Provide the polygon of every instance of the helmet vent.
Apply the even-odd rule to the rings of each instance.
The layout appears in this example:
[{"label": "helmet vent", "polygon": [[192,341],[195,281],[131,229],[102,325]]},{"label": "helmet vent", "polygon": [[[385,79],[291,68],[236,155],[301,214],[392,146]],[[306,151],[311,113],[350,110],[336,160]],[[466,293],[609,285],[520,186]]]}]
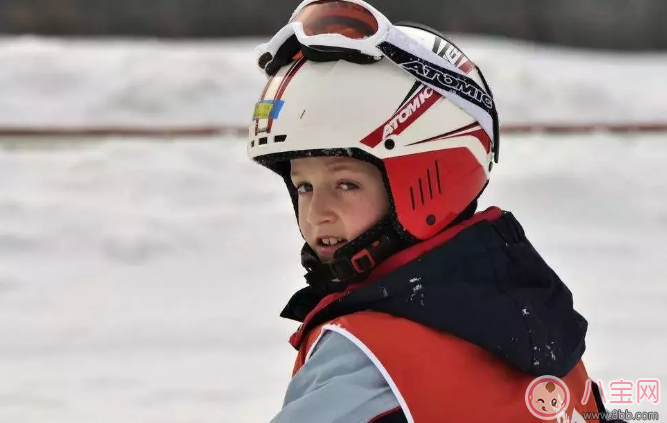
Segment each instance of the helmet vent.
[{"label": "helmet vent", "polygon": [[[418,202],[422,205],[426,205],[427,197],[428,194],[428,199],[433,200],[434,195],[442,194],[442,188],[440,178],[440,169],[437,161],[434,161],[435,169],[427,168],[426,173],[426,178],[419,177],[418,182],[418,194],[416,193],[416,189],[412,187],[409,187],[412,210],[416,210]],[[427,188],[427,193],[425,191]]]},{"label": "helmet vent", "polygon": [[424,205],[425,203],[424,193],[422,179],[423,178],[419,177],[418,181],[421,204]]},{"label": "helmet vent", "polygon": [[[277,143],[285,142],[287,138],[287,135],[276,135],[272,137],[272,142]],[[257,140],[257,145],[267,145],[269,142],[269,137],[267,136],[262,136],[264,137],[259,137]],[[252,148],[256,146],[255,140],[251,140],[250,143],[250,147]]]},{"label": "helmet vent", "polygon": [[433,199],[433,192],[432,185],[431,174],[430,169],[427,169],[427,178],[428,186],[429,198],[432,199]]},{"label": "helmet vent", "polygon": [[[424,195],[422,178],[421,177],[418,179],[419,193],[419,198],[421,205],[425,205],[425,200]],[[408,189],[410,190],[410,194],[412,210],[416,210],[417,202],[416,204],[415,194],[415,190],[412,186]]]}]

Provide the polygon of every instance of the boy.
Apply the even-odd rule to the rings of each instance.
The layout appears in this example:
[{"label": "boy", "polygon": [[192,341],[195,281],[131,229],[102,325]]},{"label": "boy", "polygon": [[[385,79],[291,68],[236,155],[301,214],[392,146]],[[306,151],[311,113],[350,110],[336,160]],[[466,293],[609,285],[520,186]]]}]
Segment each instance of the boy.
[{"label": "boy", "polygon": [[[417,24],[393,25],[374,8],[361,0],[305,1],[297,8],[290,21],[270,42],[259,47],[259,64],[269,78],[254,111],[248,150],[251,158],[280,175],[287,185],[305,244],[301,254],[308,286],[295,294],[280,316],[303,323],[290,340],[298,355],[282,409],[272,422],[388,422],[495,421],[520,422],[546,420],[583,421],[582,413],[602,409],[595,385],[591,401],[582,401],[588,377],[582,361],[587,323],[573,308],[571,293],[535,251],[512,214],[495,207],[476,213],[477,200],[488,184],[492,164],[498,160],[498,118],[491,92],[479,69],[455,46],[434,30]],[[549,375],[570,388],[558,415],[538,417],[530,411],[529,385],[537,376]]]}]

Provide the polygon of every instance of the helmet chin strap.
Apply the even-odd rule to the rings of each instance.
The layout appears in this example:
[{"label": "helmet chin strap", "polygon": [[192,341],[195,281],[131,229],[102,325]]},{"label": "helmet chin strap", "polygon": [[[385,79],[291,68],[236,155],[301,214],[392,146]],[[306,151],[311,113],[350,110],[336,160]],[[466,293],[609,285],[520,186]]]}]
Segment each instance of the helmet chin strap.
[{"label": "helmet chin strap", "polygon": [[364,280],[374,268],[391,256],[410,245],[400,237],[392,224],[392,219],[388,216],[336,251],[332,261],[324,263],[319,259],[311,247],[306,242],[302,249],[301,256],[302,264],[308,272],[305,276],[307,283],[318,291],[324,293],[341,292],[350,284]]},{"label": "helmet chin strap", "polygon": [[[391,211],[387,216],[363,233],[336,251],[332,261],[323,263],[309,245],[305,243],[301,253],[302,264],[307,271],[305,277],[309,285],[322,294],[344,291],[349,284],[360,282],[367,278],[373,269],[391,256],[420,241],[415,238],[399,232],[397,223]],[[456,225],[473,216],[477,208],[477,198],[476,198],[445,229]]]}]

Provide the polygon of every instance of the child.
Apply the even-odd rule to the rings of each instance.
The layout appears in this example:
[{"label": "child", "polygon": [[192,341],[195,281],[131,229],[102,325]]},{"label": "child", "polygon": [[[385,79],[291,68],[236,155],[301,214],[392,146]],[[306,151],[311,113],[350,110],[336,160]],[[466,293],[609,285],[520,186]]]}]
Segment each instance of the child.
[{"label": "child", "polygon": [[[286,183],[305,244],[301,254],[308,286],[295,294],[280,316],[303,323],[289,341],[299,351],[282,410],[272,422],[358,423],[485,421],[523,422],[545,420],[583,422],[583,413],[602,410],[596,385],[587,385],[588,377],[582,361],[587,323],[573,308],[571,293],[533,248],[513,215],[495,207],[477,213],[477,199],[487,186],[493,162],[498,160],[498,120],[492,95],[479,69],[456,46],[432,29],[416,24],[391,25],[379,12],[361,0],[305,1],[271,42],[260,47],[259,66],[270,76],[255,109],[248,150],[251,158],[280,175]],[[547,410],[564,410],[556,416],[531,411],[531,404],[541,404],[527,389],[538,376],[547,376],[570,390]],[[594,393],[589,401],[582,400],[590,386]]]}]

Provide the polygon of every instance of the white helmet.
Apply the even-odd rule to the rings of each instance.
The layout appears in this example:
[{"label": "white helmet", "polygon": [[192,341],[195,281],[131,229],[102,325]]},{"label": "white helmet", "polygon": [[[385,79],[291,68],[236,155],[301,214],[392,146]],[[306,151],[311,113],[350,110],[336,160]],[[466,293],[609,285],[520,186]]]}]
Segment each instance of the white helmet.
[{"label": "white helmet", "polygon": [[[280,68],[268,81],[255,108],[254,118],[249,129],[248,154],[252,159],[276,172],[284,178],[296,208],[297,195],[289,179],[289,159],[307,156],[343,155],[371,162],[382,170],[391,201],[389,217],[336,252],[333,262],[348,264],[345,269],[334,270],[334,277],[352,280],[356,276],[363,275],[381,260],[407,246],[432,237],[454,223],[474,213],[477,199],[487,185],[494,160],[497,161],[498,143],[487,135],[475,118],[388,60],[380,60],[371,64],[357,64],[345,60],[315,61],[299,58]],[[434,30],[417,24],[396,24],[402,31],[456,66],[492,95],[479,69],[455,46]],[[370,246],[385,235],[383,251],[374,251]],[[314,256],[307,246],[303,251],[308,256]],[[306,267],[312,271],[314,265],[311,259]],[[494,113],[494,127],[498,128],[498,118]],[[389,230],[396,236],[385,236]]]}]

